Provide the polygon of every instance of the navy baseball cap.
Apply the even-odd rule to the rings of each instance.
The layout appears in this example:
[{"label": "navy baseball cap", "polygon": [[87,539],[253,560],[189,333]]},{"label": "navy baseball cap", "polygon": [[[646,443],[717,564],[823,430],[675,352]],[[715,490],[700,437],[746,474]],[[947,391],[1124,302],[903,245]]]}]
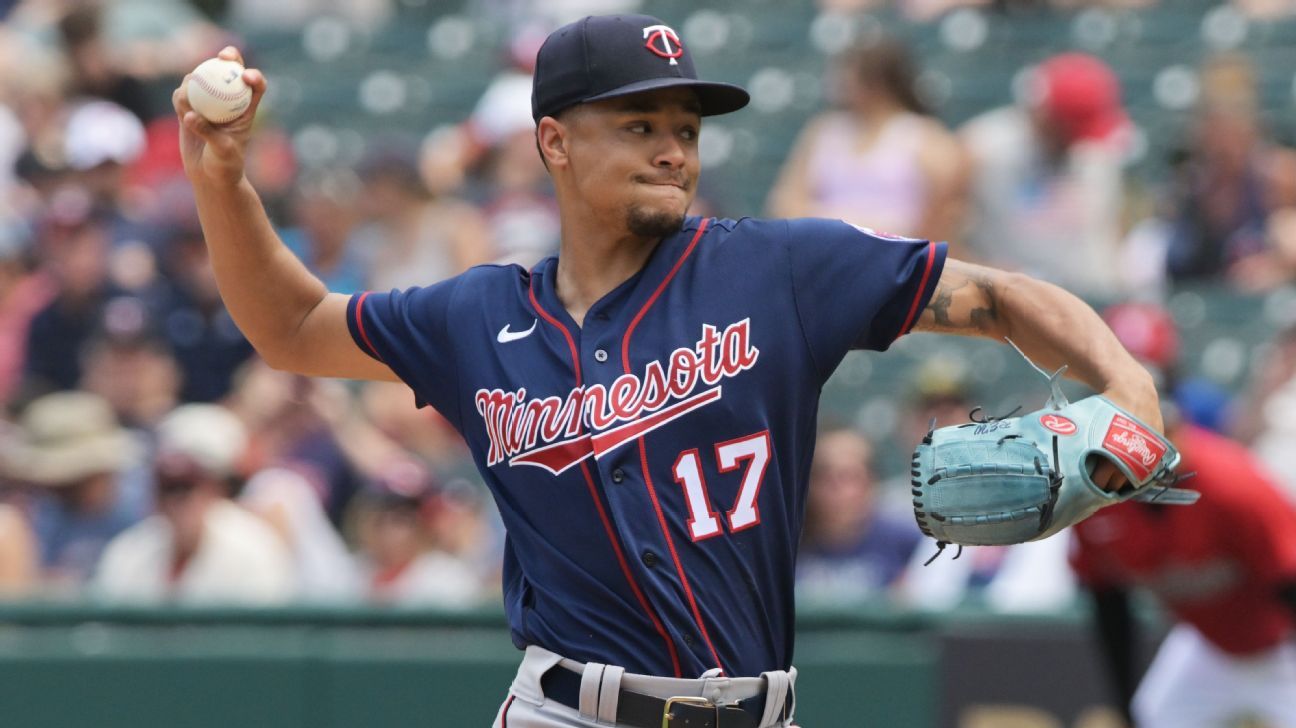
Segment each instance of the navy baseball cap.
[{"label": "navy baseball cap", "polygon": [[551,33],[538,52],[533,80],[532,113],[535,121],[581,103],[603,100],[659,88],[690,87],[697,93],[703,116],[728,113],[745,107],[750,98],[746,90],[736,85],[698,80],[691,55],[674,30],[658,19],[647,15],[586,16]]}]

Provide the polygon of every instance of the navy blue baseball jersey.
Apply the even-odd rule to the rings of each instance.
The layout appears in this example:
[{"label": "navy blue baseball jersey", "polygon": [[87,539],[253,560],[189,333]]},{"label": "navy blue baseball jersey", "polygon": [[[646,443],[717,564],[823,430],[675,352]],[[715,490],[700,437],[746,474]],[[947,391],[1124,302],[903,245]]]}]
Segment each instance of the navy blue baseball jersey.
[{"label": "navy blue baseball jersey", "polygon": [[884,349],[913,325],[939,280],[945,253],[943,244],[885,237],[836,220],[687,219],[681,231],[662,240],[642,270],[594,304],[579,327],[561,304],[555,290],[557,258],[547,258],[530,271],[514,266],[482,266],[430,287],[353,296],[347,314],[356,345],[387,365],[454,425],[467,441],[507,528],[503,593],[513,640],[520,648],[531,643],[577,660],[620,665],[633,672],[693,678],[716,666],[732,677],[788,668],[792,659],[795,564],[822,385],[851,348]]}]

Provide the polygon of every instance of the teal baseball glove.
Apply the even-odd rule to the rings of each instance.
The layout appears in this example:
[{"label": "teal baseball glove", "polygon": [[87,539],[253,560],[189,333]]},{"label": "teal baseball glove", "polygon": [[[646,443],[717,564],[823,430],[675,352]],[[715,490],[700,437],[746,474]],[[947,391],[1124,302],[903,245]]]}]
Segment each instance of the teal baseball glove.
[{"label": "teal baseball glove", "polygon": [[[1021,417],[987,418],[931,430],[914,451],[912,475],[915,517],[923,533],[936,539],[941,550],[946,545],[1007,545],[1046,538],[1107,506],[1129,499],[1179,505],[1193,504],[1201,494],[1174,486],[1179,453],[1167,439],[1100,394],[1069,404],[1055,383],[1060,371],[1052,377],[1054,394],[1046,407]],[[1100,457],[1112,461],[1129,481],[1118,492],[1103,491],[1090,477]]]}]

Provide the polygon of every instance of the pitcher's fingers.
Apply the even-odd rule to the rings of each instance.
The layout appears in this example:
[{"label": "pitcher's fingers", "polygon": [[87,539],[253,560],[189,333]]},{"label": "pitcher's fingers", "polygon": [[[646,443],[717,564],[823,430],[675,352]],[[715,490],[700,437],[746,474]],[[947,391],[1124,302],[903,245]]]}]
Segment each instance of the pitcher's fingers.
[{"label": "pitcher's fingers", "polygon": [[226,46],[218,53],[218,57],[225,60],[234,61],[241,65],[245,65],[241,52],[234,46]]},{"label": "pitcher's fingers", "polygon": [[1100,489],[1107,490],[1107,483],[1110,479],[1111,475],[1111,467],[1109,463],[1100,460],[1095,465],[1089,475],[1091,481]]},{"label": "pitcher's fingers", "polygon": [[252,96],[248,109],[244,114],[254,115],[262,98],[267,90],[267,82],[265,76],[257,69],[245,69],[243,76],[244,82],[248,85],[252,92]]},{"label": "pitcher's fingers", "polygon": [[1115,492],[1125,485],[1126,480],[1123,473],[1113,464],[1109,462],[1102,462],[1094,471],[1092,478],[1097,486],[1108,492]]},{"label": "pitcher's fingers", "polygon": [[228,134],[218,129],[194,110],[189,110],[182,117],[182,123],[186,129],[200,138],[209,147],[215,149],[218,153],[225,154],[231,151],[234,141]]},{"label": "pitcher's fingers", "polygon": [[180,119],[183,119],[186,113],[192,110],[187,98],[187,86],[189,78],[193,74],[187,74],[176,89],[173,92],[172,97],[173,107]]}]

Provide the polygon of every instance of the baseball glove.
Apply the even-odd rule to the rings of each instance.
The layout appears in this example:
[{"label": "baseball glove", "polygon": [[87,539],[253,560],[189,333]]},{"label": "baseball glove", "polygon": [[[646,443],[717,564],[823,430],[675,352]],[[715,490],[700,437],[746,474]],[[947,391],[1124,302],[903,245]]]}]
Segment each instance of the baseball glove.
[{"label": "baseball glove", "polygon": [[[922,532],[936,539],[941,550],[947,545],[1004,545],[1042,539],[1084,519],[1102,507],[1130,499],[1180,505],[1192,504],[1200,496],[1198,492],[1175,487],[1174,471],[1180,455],[1168,440],[1103,396],[1096,395],[1068,404],[1057,385],[1054,374],[1054,394],[1046,407],[1021,417],[979,418],[968,423],[930,430],[914,452],[912,476],[915,515]],[[1128,479],[1128,484],[1117,492],[1105,492],[1089,478],[1100,457],[1112,461]]]}]

